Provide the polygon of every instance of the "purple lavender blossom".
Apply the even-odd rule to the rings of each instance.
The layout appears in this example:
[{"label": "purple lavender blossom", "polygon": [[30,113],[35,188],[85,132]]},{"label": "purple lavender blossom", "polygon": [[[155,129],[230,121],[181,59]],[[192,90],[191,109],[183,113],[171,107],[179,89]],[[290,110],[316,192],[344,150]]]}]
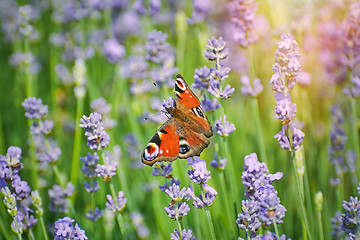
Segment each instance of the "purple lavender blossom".
[{"label": "purple lavender blossom", "polygon": [[296,105],[295,103],[291,103],[291,97],[289,96],[285,96],[284,94],[276,92],[275,94],[276,104],[277,104],[275,107],[276,118],[280,119],[284,125],[286,125],[295,117],[297,109],[296,110]]},{"label": "purple lavender blossom", "polygon": [[107,194],[109,195],[106,196],[108,201],[106,203],[106,207],[110,210],[114,212],[119,212],[121,213],[124,209],[126,205],[127,200],[128,199],[124,198],[124,192],[119,190],[118,195],[115,200],[115,202],[111,195]]},{"label": "purple lavender blossom", "polygon": [[55,233],[54,240],[58,240],[75,239],[84,240],[88,239],[85,234],[85,231],[79,228],[78,224],[76,223],[74,228],[72,224],[75,220],[68,217],[58,219],[55,223]]},{"label": "purple lavender blossom", "polygon": [[241,77],[241,80],[240,80],[243,85],[243,86],[241,89],[242,94],[245,96],[251,96],[255,97],[259,95],[263,90],[263,86],[260,81],[260,79],[256,78],[254,79],[253,84],[254,87],[252,89],[250,82],[250,80],[248,76],[245,75]]},{"label": "purple lavender blossom", "polygon": [[39,123],[33,122],[34,123],[30,126],[31,134],[36,135],[42,134],[46,135],[50,134],[54,126],[54,122],[50,120],[41,121],[40,119]]},{"label": "purple lavender blossom", "polygon": [[125,63],[120,72],[123,77],[129,79],[138,79],[136,80],[143,79],[147,77],[148,77],[148,71],[147,71],[149,67],[148,64],[144,58],[140,56],[136,56],[130,55],[128,59]]},{"label": "purple lavender blossom", "polygon": [[269,226],[275,221],[278,225],[283,223],[282,219],[285,217],[285,213],[286,209],[280,204],[280,199],[277,195],[277,192],[272,189],[266,189],[259,198],[260,211],[258,213],[259,218],[264,225]]},{"label": "purple lavender blossom", "polygon": [[39,97],[38,99],[34,97],[29,97],[22,102],[22,105],[26,111],[25,116],[30,119],[39,119],[47,115],[48,111],[48,106],[42,104],[42,101]]},{"label": "purple lavender blossom", "polygon": [[137,36],[141,34],[141,20],[140,22],[139,16],[135,11],[129,10],[118,16],[112,21],[112,30],[117,38],[120,39],[124,39],[128,36]]},{"label": "purple lavender blossom", "polygon": [[91,208],[89,211],[89,212],[84,216],[88,219],[94,222],[95,222],[102,216],[104,211],[102,210],[97,209],[99,208],[95,208],[94,212]]},{"label": "purple lavender blossom", "polygon": [[180,232],[175,228],[173,233],[170,234],[171,238],[171,240],[196,240],[196,237],[192,235],[192,230],[188,229],[190,230],[183,229],[182,232],[182,234],[180,234]]},{"label": "purple lavender blossom", "polygon": [[310,84],[312,80],[312,75],[307,72],[303,70],[300,70],[297,74],[297,81],[300,85],[305,86],[309,85]]},{"label": "purple lavender blossom", "polygon": [[210,163],[210,166],[214,168],[215,169],[222,171],[224,170],[227,163],[227,159],[225,157],[223,160],[220,156],[219,158],[216,151],[214,155],[214,161],[213,159]]},{"label": "purple lavender blossom", "polygon": [[93,177],[97,176],[95,169],[97,165],[99,158],[98,154],[96,152],[92,155],[89,153],[88,152],[86,157],[80,157],[80,159],[83,163],[84,165],[82,169],[81,170],[86,176],[90,178]]},{"label": "purple lavender blossom", "polygon": [[294,149],[295,150],[299,149],[299,148],[301,145],[303,141],[303,139],[305,136],[305,135],[301,130],[296,128],[294,123],[291,127],[292,127],[293,134],[292,135],[292,145]]},{"label": "purple lavender blossom", "polygon": [[225,99],[230,97],[230,96],[235,90],[233,87],[232,89],[230,85],[226,85],[226,86],[222,92],[220,89],[220,82],[217,80],[211,80],[209,84],[208,92],[214,96],[214,97],[219,98],[223,98]]},{"label": "purple lavender blossom", "polygon": [[103,52],[109,62],[113,64],[117,63],[124,57],[125,53],[125,47],[118,43],[118,41],[114,38],[113,38],[106,40],[104,43]]},{"label": "purple lavender blossom", "polygon": [[283,125],[282,128],[282,130],[273,137],[276,138],[279,143],[281,147],[282,148],[286,150],[290,150],[291,149],[290,144],[290,142],[288,136],[285,135],[285,130],[287,129],[287,125]]},{"label": "purple lavender blossom", "polygon": [[347,17],[343,22],[341,27],[342,29],[342,36],[343,36],[342,40],[344,45],[344,49],[347,57],[348,66],[352,71],[360,61],[360,43],[359,39],[360,31],[358,24],[360,20],[359,13],[360,9],[360,5],[357,1],[349,6],[349,11]]},{"label": "purple lavender blossom", "polygon": [[17,200],[22,200],[28,197],[31,190],[30,187],[26,181],[22,181],[20,177],[21,176],[16,175],[11,183],[11,184],[14,189],[14,193]]},{"label": "purple lavender blossom", "polygon": [[187,197],[188,193],[186,188],[184,186],[180,191],[180,181],[175,181],[173,178],[171,182],[171,183],[168,187],[164,192],[173,200],[171,201],[178,202],[182,200],[182,199]]},{"label": "purple lavender blossom", "polygon": [[360,96],[360,77],[356,76],[354,76],[350,79],[352,86],[351,88],[347,88],[343,90],[343,92],[346,96],[351,97],[352,97],[356,98]]},{"label": "purple lavender blossom", "polygon": [[341,225],[340,229],[346,233],[347,233],[350,239],[354,238],[355,239],[359,231],[360,221],[358,217],[360,213],[360,206],[359,201],[357,197],[352,197],[351,195],[349,202],[345,201],[344,200],[342,206],[345,211],[345,214],[341,214]]},{"label": "purple lavender blossom", "polygon": [[146,51],[147,51],[146,58],[146,59],[150,61],[150,62],[159,63],[166,61],[168,58],[168,52],[170,48],[170,45],[166,42],[167,38],[167,34],[160,31],[153,30],[153,31],[148,34],[147,37],[147,41],[145,45]]},{"label": "purple lavender blossom", "polygon": [[199,69],[195,69],[194,80],[194,84],[193,82],[192,87],[196,88],[200,90],[205,90],[208,86],[209,83],[208,83],[211,77],[211,68],[210,70],[207,66],[203,66],[205,67]]},{"label": "purple lavender blossom", "polygon": [[215,37],[211,37],[213,38],[207,40],[208,43],[206,52],[205,53],[205,57],[209,59],[207,60],[214,61],[224,59],[228,56],[228,52],[229,52],[228,48],[225,48],[226,42],[222,39],[224,38],[220,37],[217,40]]},{"label": "purple lavender blossom", "polygon": [[101,116],[108,115],[111,110],[111,105],[107,103],[107,101],[103,98],[101,97],[94,100],[90,103],[90,106],[93,111],[93,112],[97,112],[101,114]]},{"label": "purple lavender blossom", "polygon": [[208,99],[204,93],[203,97],[205,98],[201,101],[201,106],[202,108],[205,112],[214,111],[220,107],[220,103],[219,103],[217,98],[215,98],[212,100]]},{"label": "purple lavender blossom", "polygon": [[239,228],[247,232],[245,233],[248,234],[248,232],[253,233],[254,233],[260,228],[261,224],[261,222],[259,221],[257,212],[259,211],[260,207],[258,202],[253,200],[243,200],[242,203],[241,213],[240,214],[239,213],[236,222],[238,224]]},{"label": "purple lavender blossom", "polygon": [[344,233],[345,232],[341,231],[342,217],[340,212],[338,210],[335,214],[335,216],[330,220],[331,222],[332,231],[331,232],[332,239],[341,239],[343,237]]},{"label": "purple lavender blossom", "polygon": [[98,181],[94,181],[90,183],[84,182],[84,186],[85,190],[89,193],[93,193],[98,191],[100,188],[99,183]]},{"label": "purple lavender blossom", "polygon": [[155,166],[154,167],[152,171],[153,176],[159,176],[166,177],[170,176],[170,175],[172,171],[172,167],[170,162],[168,165],[163,165],[162,163],[159,167]]},{"label": "purple lavender blossom", "polygon": [[193,24],[204,21],[205,19],[210,13],[212,9],[212,4],[210,0],[192,0],[193,8],[193,13],[191,14],[191,18],[189,18],[187,19],[187,23],[192,25]]},{"label": "purple lavender blossom", "polygon": [[101,121],[102,117],[100,113],[94,112],[96,113],[91,113],[89,117],[83,116],[80,120],[81,122],[80,127],[83,127],[85,131],[85,135],[87,138],[87,145],[93,150],[100,150],[100,148],[105,148],[109,145],[110,137],[107,132],[104,131],[103,123]]},{"label": "purple lavender blossom", "polygon": [[248,1],[244,0],[234,0],[228,3],[227,9],[229,13],[231,22],[226,24],[231,30],[232,34],[231,36],[236,43],[243,47],[246,47],[256,42],[258,38],[254,33],[253,29],[254,27],[255,13],[257,10],[258,3],[253,0]]},{"label": "purple lavender blossom", "polygon": [[116,171],[118,163],[111,158],[111,156],[105,156],[105,165],[97,164],[95,170],[96,173],[98,177],[101,177],[106,181],[110,180],[112,177],[116,175]]},{"label": "purple lavender blossom", "polygon": [[68,203],[67,198],[68,198],[73,195],[74,190],[74,186],[69,182],[64,190],[59,186],[57,185],[53,185],[52,189],[49,189],[48,192],[50,200],[50,205],[49,207],[51,211],[55,212],[64,213],[68,212]]},{"label": "purple lavender blossom", "polygon": [[[225,137],[228,137],[229,135],[230,134],[236,130],[236,129],[233,123],[230,124],[226,119],[227,116],[225,114],[223,117],[223,122],[221,116],[219,120],[215,120],[214,126],[216,130],[218,135]],[[224,125],[223,123],[224,121]]]},{"label": "purple lavender blossom", "polygon": [[190,209],[189,205],[185,202],[179,202],[174,205],[170,204],[169,205],[169,206],[164,208],[164,209],[169,217],[172,219],[179,219],[181,220],[183,216],[186,216],[190,210]]},{"label": "purple lavender blossom", "polygon": [[210,171],[208,171],[206,167],[206,163],[204,160],[200,160],[200,157],[195,157],[195,159],[194,161],[191,157],[187,159],[188,163],[188,165],[191,165],[193,169],[194,170],[188,170],[188,174],[190,179],[195,183],[197,184],[201,184],[205,183],[211,178],[210,175]]}]

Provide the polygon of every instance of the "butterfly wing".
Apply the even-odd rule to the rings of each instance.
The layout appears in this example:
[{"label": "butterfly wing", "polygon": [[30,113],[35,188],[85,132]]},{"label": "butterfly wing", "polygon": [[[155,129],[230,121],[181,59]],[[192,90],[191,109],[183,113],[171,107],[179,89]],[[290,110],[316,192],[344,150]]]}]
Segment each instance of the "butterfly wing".
[{"label": "butterfly wing", "polygon": [[193,131],[198,132],[203,134],[208,138],[213,135],[212,128],[204,112],[200,106],[200,102],[196,96],[191,90],[188,86],[183,77],[179,73],[176,78],[175,89],[175,93],[176,99],[178,103],[178,107],[183,114],[179,118],[185,122],[192,123],[188,125]]},{"label": "butterfly wing", "polygon": [[155,162],[164,161],[173,161],[177,159],[179,154],[179,136],[177,133],[177,126],[175,123],[174,119],[170,119],[164,123],[154,135],[149,142],[144,150],[142,154],[142,162],[149,165],[153,165]]}]

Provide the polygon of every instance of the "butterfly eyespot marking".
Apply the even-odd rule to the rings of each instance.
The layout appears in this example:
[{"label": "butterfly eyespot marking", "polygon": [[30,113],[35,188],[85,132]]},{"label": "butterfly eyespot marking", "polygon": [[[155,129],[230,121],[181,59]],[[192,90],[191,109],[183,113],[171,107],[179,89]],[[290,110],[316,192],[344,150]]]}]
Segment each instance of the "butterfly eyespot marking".
[{"label": "butterfly eyespot marking", "polygon": [[205,115],[202,109],[198,106],[196,107],[195,107],[192,109],[195,114],[199,117],[201,118],[205,118]]},{"label": "butterfly eyespot marking", "polygon": [[148,161],[151,161],[156,158],[159,154],[159,147],[156,143],[150,142],[145,149],[144,153],[143,154],[143,158]]},{"label": "butterfly eyespot marking", "polygon": [[181,154],[185,154],[190,151],[189,143],[183,138],[181,140],[180,138],[179,145],[179,153]]}]

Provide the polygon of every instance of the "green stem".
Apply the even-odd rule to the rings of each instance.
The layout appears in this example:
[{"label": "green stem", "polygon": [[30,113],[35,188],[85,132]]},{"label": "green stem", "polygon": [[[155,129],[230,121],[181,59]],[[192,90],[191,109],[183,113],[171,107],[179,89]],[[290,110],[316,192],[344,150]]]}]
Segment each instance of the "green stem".
[{"label": "green stem", "polygon": [[[232,226],[230,231],[234,234],[238,231],[239,228],[237,227],[235,223],[237,223],[235,219],[237,218],[233,219],[232,214],[230,208],[231,204],[228,203],[228,197],[223,197],[224,203],[223,203],[226,210],[227,217],[229,222],[230,226]],[[224,193],[223,196],[227,196],[224,194],[227,192],[225,183],[225,179],[223,171],[221,171],[219,175],[221,188],[222,192]],[[235,211],[236,213],[236,208]],[[239,231],[238,234],[239,236]],[[236,236],[231,236],[234,237]]]},{"label": "green stem", "polygon": [[[122,214],[120,213],[116,213],[117,217],[118,226],[119,226],[122,235],[122,239],[128,239],[128,234],[126,229],[125,226]],[[114,200],[115,205],[117,206],[117,203],[116,198],[117,198],[115,190],[113,183],[111,183],[109,184],[112,197]]]},{"label": "green stem", "polygon": [[303,226],[303,228],[305,227],[307,232],[307,234],[310,240],[312,239],[310,231],[310,228],[308,220],[304,202],[303,189],[301,189],[299,179],[296,163],[296,160],[294,151],[291,151],[293,165],[294,173],[294,177],[295,177],[298,194],[301,207],[301,210],[303,217],[302,221],[305,226]]},{"label": "green stem", "polygon": [[258,146],[259,144],[261,158],[263,162],[265,162],[270,172],[271,169],[268,162],[267,157],[265,145],[264,141],[263,132],[261,121],[259,105],[258,99],[257,98],[253,98],[253,109],[254,109],[257,132]]},{"label": "green stem", "polygon": [[42,230],[43,234],[45,240],[48,240],[48,237],[44,221],[42,216],[39,217]]},{"label": "green stem", "polygon": [[208,208],[205,208],[205,210],[208,222],[211,235],[212,239],[216,239],[214,228],[212,221],[211,213],[210,212]]},{"label": "green stem", "polygon": [[61,185],[59,186],[66,187],[66,183],[61,175],[61,174],[55,163],[53,166],[53,169],[55,177],[59,183]]},{"label": "green stem", "polygon": [[29,234],[28,232],[29,238],[29,239],[34,240],[35,240],[35,237],[31,229],[29,229]]},{"label": "green stem", "polygon": [[[182,233],[182,228],[181,223],[178,217],[176,219],[178,226],[179,230],[178,228],[180,234],[180,238],[181,240],[183,236]],[[177,210],[178,212],[178,209]]]},{"label": "green stem", "polygon": [[356,99],[352,98],[351,100],[352,114],[353,121],[352,122],[352,130],[354,147],[356,154],[357,159],[359,162],[360,158],[360,151],[359,134],[358,127],[357,108],[357,104]]},{"label": "green stem", "polygon": [[78,178],[79,170],[80,153],[81,143],[81,129],[78,123],[79,123],[83,113],[83,98],[78,98],[77,101],[76,109],[75,124],[75,132],[74,137],[73,154],[72,158],[71,175],[70,180],[74,186],[75,187],[76,187]]},{"label": "green stem", "polygon": [[321,211],[320,210],[317,214],[318,225],[319,229],[319,240],[323,240],[324,238],[323,230],[322,217]]},{"label": "green stem", "polygon": [[280,239],[280,236],[278,230],[277,224],[275,218],[273,220],[273,224],[276,236],[277,236],[277,239]]}]

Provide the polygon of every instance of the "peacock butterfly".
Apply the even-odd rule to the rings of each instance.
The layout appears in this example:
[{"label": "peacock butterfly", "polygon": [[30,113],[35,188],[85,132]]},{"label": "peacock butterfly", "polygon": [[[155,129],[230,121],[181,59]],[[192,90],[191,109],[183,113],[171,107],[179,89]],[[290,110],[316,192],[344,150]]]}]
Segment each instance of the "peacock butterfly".
[{"label": "peacock butterfly", "polygon": [[158,130],[148,143],[142,154],[142,162],[148,165],[152,165],[157,162],[164,161],[173,161],[179,158],[185,159],[192,156],[199,156],[202,151],[208,146],[210,142],[207,138],[209,138],[213,135],[212,128],[204,112],[200,106],[200,102],[196,96],[187,85],[183,77],[179,74],[177,74],[175,82],[175,106],[166,108],[166,110],[172,117],[165,122]]}]

